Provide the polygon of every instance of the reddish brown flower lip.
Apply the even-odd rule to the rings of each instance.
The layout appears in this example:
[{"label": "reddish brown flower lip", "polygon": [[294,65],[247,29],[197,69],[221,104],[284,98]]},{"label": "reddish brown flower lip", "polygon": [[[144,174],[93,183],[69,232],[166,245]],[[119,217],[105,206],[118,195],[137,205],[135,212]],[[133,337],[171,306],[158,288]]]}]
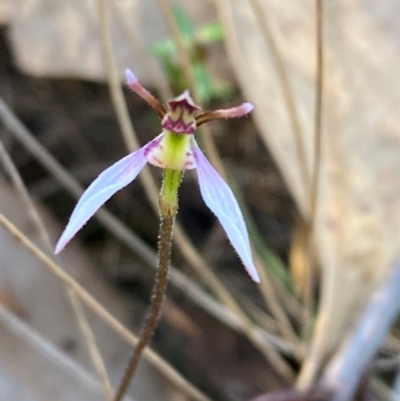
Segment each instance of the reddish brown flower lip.
[{"label": "reddish brown flower lip", "polygon": [[169,117],[167,113],[163,120],[162,125],[163,129],[176,133],[181,134],[192,134],[194,133],[196,129],[196,125],[195,121],[186,124],[180,119],[176,121],[175,121]]},{"label": "reddish brown flower lip", "polygon": [[162,120],[163,129],[180,134],[193,134],[197,128],[195,115],[198,110],[200,110],[200,107],[196,105],[190,95],[189,91],[185,90],[182,94],[168,102],[169,109]]},{"label": "reddish brown flower lip", "polygon": [[185,90],[182,94],[168,102],[169,107],[173,110],[174,110],[179,107],[180,108],[185,109],[192,113],[193,113],[198,110],[201,110],[201,108],[195,104],[188,90]]}]

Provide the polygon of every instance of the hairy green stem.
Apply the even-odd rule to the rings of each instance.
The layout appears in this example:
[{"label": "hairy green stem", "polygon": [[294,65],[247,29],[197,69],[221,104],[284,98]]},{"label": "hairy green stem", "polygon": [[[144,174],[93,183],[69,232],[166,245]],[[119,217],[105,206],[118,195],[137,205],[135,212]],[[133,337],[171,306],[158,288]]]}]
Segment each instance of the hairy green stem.
[{"label": "hairy green stem", "polygon": [[183,176],[182,171],[165,169],[164,174],[163,184],[160,196],[160,224],[158,250],[158,261],[157,272],[152,292],[151,302],[147,310],[139,341],[128,364],[114,400],[115,401],[122,401],[128,390],[141,358],[142,353],[145,348],[150,342],[158,323],[161,313],[162,306],[167,287],[171,256],[171,251],[173,227],[178,208],[178,190]]}]

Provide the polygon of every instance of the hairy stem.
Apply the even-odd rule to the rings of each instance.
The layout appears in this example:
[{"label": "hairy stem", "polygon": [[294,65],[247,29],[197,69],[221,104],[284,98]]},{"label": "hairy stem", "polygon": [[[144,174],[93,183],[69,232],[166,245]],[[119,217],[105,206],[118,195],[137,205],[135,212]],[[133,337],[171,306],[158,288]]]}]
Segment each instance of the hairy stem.
[{"label": "hairy stem", "polygon": [[137,368],[143,351],[150,341],[152,337],[158,322],[161,313],[161,309],[168,282],[168,275],[170,263],[170,257],[172,234],[172,229],[174,221],[174,216],[161,217],[160,228],[159,251],[159,262],[154,286],[152,292],[151,304],[148,308],[139,341],[133,354],[129,362],[114,401],[121,401],[126,393]]},{"label": "hairy stem", "polygon": [[182,172],[180,171],[166,169],[164,173],[163,185],[160,196],[160,224],[158,250],[158,262],[156,278],[152,291],[151,302],[147,310],[139,341],[128,364],[114,401],[122,401],[128,389],[133,378],[141,358],[142,353],[145,348],[150,342],[158,323],[161,313],[162,306],[167,287],[171,256],[172,235],[174,222],[178,207],[178,191],[182,176]]}]

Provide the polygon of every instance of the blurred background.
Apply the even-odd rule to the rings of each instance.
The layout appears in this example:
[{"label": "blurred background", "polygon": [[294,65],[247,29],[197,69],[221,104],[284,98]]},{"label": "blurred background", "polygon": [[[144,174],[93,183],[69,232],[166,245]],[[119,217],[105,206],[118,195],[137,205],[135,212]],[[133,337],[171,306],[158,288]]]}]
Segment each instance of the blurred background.
[{"label": "blurred background", "polygon": [[[165,102],[188,88],[204,110],[230,107],[249,100],[256,105],[250,117],[228,121],[219,120],[201,128],[196,137],[210,160],[234,190],[246,219],[262,284],[256,286],[247,275],[218,222],[202,202],[195,171],[186,172],[180,192],[180,204],[172,256],[173,268],[162,319],[129,393],[132,400],[249,400],[256,395],[296,387],[303,390],[316,384],[344,340],[355,329],[355,323],[376,290],[388,277],[400,243],[400,180],[400,137],[397,120],[399,97],[397,74],[400,66],[400,7],[397,1],[338,1],[212,0],[197,2],[186,0],[0,0],[0,218],[0,313],[0,400],[89,400],[112,399],[112,389],[117,387],[139,331],[154,280],[159,219],[155,202],[163,171],[152,167],[106,204],[107,210],[91,220],[56,260],[51,252],[80,194],[104,168],[160,134],[158,114],[124,86],[124,69],[131,68],[143,84]],[[395,327],[368,368],[368,386],[376,399],[398,399],[400,338]]]}]

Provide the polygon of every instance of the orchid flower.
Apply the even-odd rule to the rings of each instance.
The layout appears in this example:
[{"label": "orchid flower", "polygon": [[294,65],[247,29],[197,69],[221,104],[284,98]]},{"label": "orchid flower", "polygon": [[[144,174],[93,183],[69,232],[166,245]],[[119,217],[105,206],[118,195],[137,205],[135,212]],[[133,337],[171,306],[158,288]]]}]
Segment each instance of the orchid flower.
[{"label": "orchid flower", "polygon": [[[168,109],[145,88],[141,84],[131,70],[127,69],[126,73],[127,83],[130,89],[146,101],[158,114],[162,120],[162,133],[144,146],[120,160],[101,173],[87,189],[79,200],[71,216],[69,221],[56,246],[55,253],[60,253],[71,239],[108,199],[135,179],[147,162],[162,169],[182,172],[186,170],[197,169],[198,178],[201,194],[206,204],[217,217],[250,276],[254,281],[259,282],[259,277],[253,259],[247,229],[237,201],[229,187],[212,166],[200,149],[194,137],[194,133],[197,127],[203,124],[219,118],[232,118],[245,116],[252,111],[254,107],[251,103],[244,103],[238,107],[201,113],[200,108],[193,101],[188,91],[168,102]],[[172,201],[171,208],[177,209]]]}]

